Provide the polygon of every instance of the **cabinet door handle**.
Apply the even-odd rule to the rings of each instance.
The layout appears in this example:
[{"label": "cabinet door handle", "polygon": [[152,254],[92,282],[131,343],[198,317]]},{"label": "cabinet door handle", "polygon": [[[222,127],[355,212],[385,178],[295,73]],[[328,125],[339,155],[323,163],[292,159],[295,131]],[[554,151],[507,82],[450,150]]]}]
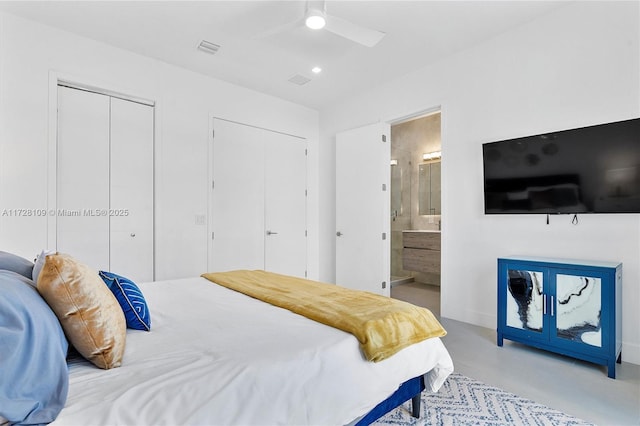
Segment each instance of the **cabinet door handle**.
[{"label": "cabinet door handle", "polygon": [[546,306],[547,308],[547,302],[546,304],[547,297],[544,293],[543,295],[543,315],[546,315],[547,311]]},{"label": "cabinet door handle", "polygon": [[554,296],[551,296],[551,316],[554,316]]},{"label": "cabinet door handle", "polygon": [[268,236],[273,235],[279,234],[277,233],[279,232],[274,232],[274,231],[267,230],[266,233]]}]

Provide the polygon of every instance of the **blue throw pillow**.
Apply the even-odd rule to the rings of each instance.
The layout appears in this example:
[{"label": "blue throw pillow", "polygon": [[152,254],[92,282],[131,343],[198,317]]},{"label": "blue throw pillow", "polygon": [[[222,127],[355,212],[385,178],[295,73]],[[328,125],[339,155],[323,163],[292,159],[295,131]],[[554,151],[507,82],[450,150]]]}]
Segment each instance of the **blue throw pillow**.
[{"label": "blue throw pillow", "polygon": [[133,329],[150,331],[150,327],[151,323],[149,310],[145,299],[141,291],[134,282],[126,278],[110,272],[103,271],[99,271],[100,276],[115,296],[121,307],[125,316],[127,327]]},{"label": "blue throw pillow", "polygon": [[55,314],[34,287],[31,280],[12,271],[0,270],[0,417],[7,419],[10,424],[45,424],[54,421],[66,402],[68,390],[68,370],[66,359],[68,344],[61,326]]},{"label": "blue throw pillow", "polygon": [[12,271],[21,275],[29,279],[33,278],[32,277],[32,272],[34,265],[34,263],[26,259],[11,253],[0,251],[0,270],[7,270]]}]

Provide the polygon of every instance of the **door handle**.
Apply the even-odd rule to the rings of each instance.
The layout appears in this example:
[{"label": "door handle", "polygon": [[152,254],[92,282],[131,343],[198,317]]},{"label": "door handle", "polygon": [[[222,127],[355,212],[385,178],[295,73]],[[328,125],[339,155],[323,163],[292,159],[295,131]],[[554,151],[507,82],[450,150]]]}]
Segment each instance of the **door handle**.
[{"label": "door handle", "polygon": [[336,234],[337,237],[339,237],[343,235],[340,231],[337,231]]},{"label": "door handle", "polygon": [[266,231],[266,235],[269,235],[267,236],[278,234],[278,232],[275,232],[268,230]]}]

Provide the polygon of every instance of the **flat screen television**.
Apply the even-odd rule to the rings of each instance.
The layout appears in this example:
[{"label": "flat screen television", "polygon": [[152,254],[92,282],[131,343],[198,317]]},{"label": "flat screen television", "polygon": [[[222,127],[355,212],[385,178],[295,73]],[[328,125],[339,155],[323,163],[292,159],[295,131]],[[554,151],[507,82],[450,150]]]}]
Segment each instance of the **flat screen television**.
[{"label": "flat screen television", "polygon": [[484,200],[485,214],[530,214],[534,213],[551,214],[604,213],[640,213],[640,118],[487,143],[483,144],[484,188]]}]

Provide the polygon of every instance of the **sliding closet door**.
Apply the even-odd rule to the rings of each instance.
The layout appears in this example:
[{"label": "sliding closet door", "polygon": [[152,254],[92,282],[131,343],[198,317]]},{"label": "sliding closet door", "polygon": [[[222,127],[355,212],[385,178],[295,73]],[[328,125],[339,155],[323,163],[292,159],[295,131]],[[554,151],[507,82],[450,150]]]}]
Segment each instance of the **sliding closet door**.
[{"label": "sliding closet door", "polygon": [[213,240],[210,267],[211,271],[224,271],[238,269],[264,269],[264,263],[264,144],[260,129],[223,120],[215,120],[214,127],[215,134],[213,145],[213,176],[214,182],[212,206]]},{"label": "sliding closet door", "polygon": [[266,226],[265,235],[265,270],[273,272],[301,277],[305,277],[306,267],[306,142],[299,138],[272,132],[265,132],[265,222]]},{"label": "sliding closet door", "polygon": [[109,103],[110,97],[88,92],[59,86],[58,91],[57,177],[56,183],[57,195],[57,225],[56,230],[57,250],[73,256],[97,269],[109,269],[109,218],[105,215],[91,214],[97,211],[109,210]]},{"label": "sliding closet door", "polygon": [[140,282],[152,281],[153,277],[153,142],[154,111],[151,106],[111,97],[110,201],[110,267],[112,271]]}]

